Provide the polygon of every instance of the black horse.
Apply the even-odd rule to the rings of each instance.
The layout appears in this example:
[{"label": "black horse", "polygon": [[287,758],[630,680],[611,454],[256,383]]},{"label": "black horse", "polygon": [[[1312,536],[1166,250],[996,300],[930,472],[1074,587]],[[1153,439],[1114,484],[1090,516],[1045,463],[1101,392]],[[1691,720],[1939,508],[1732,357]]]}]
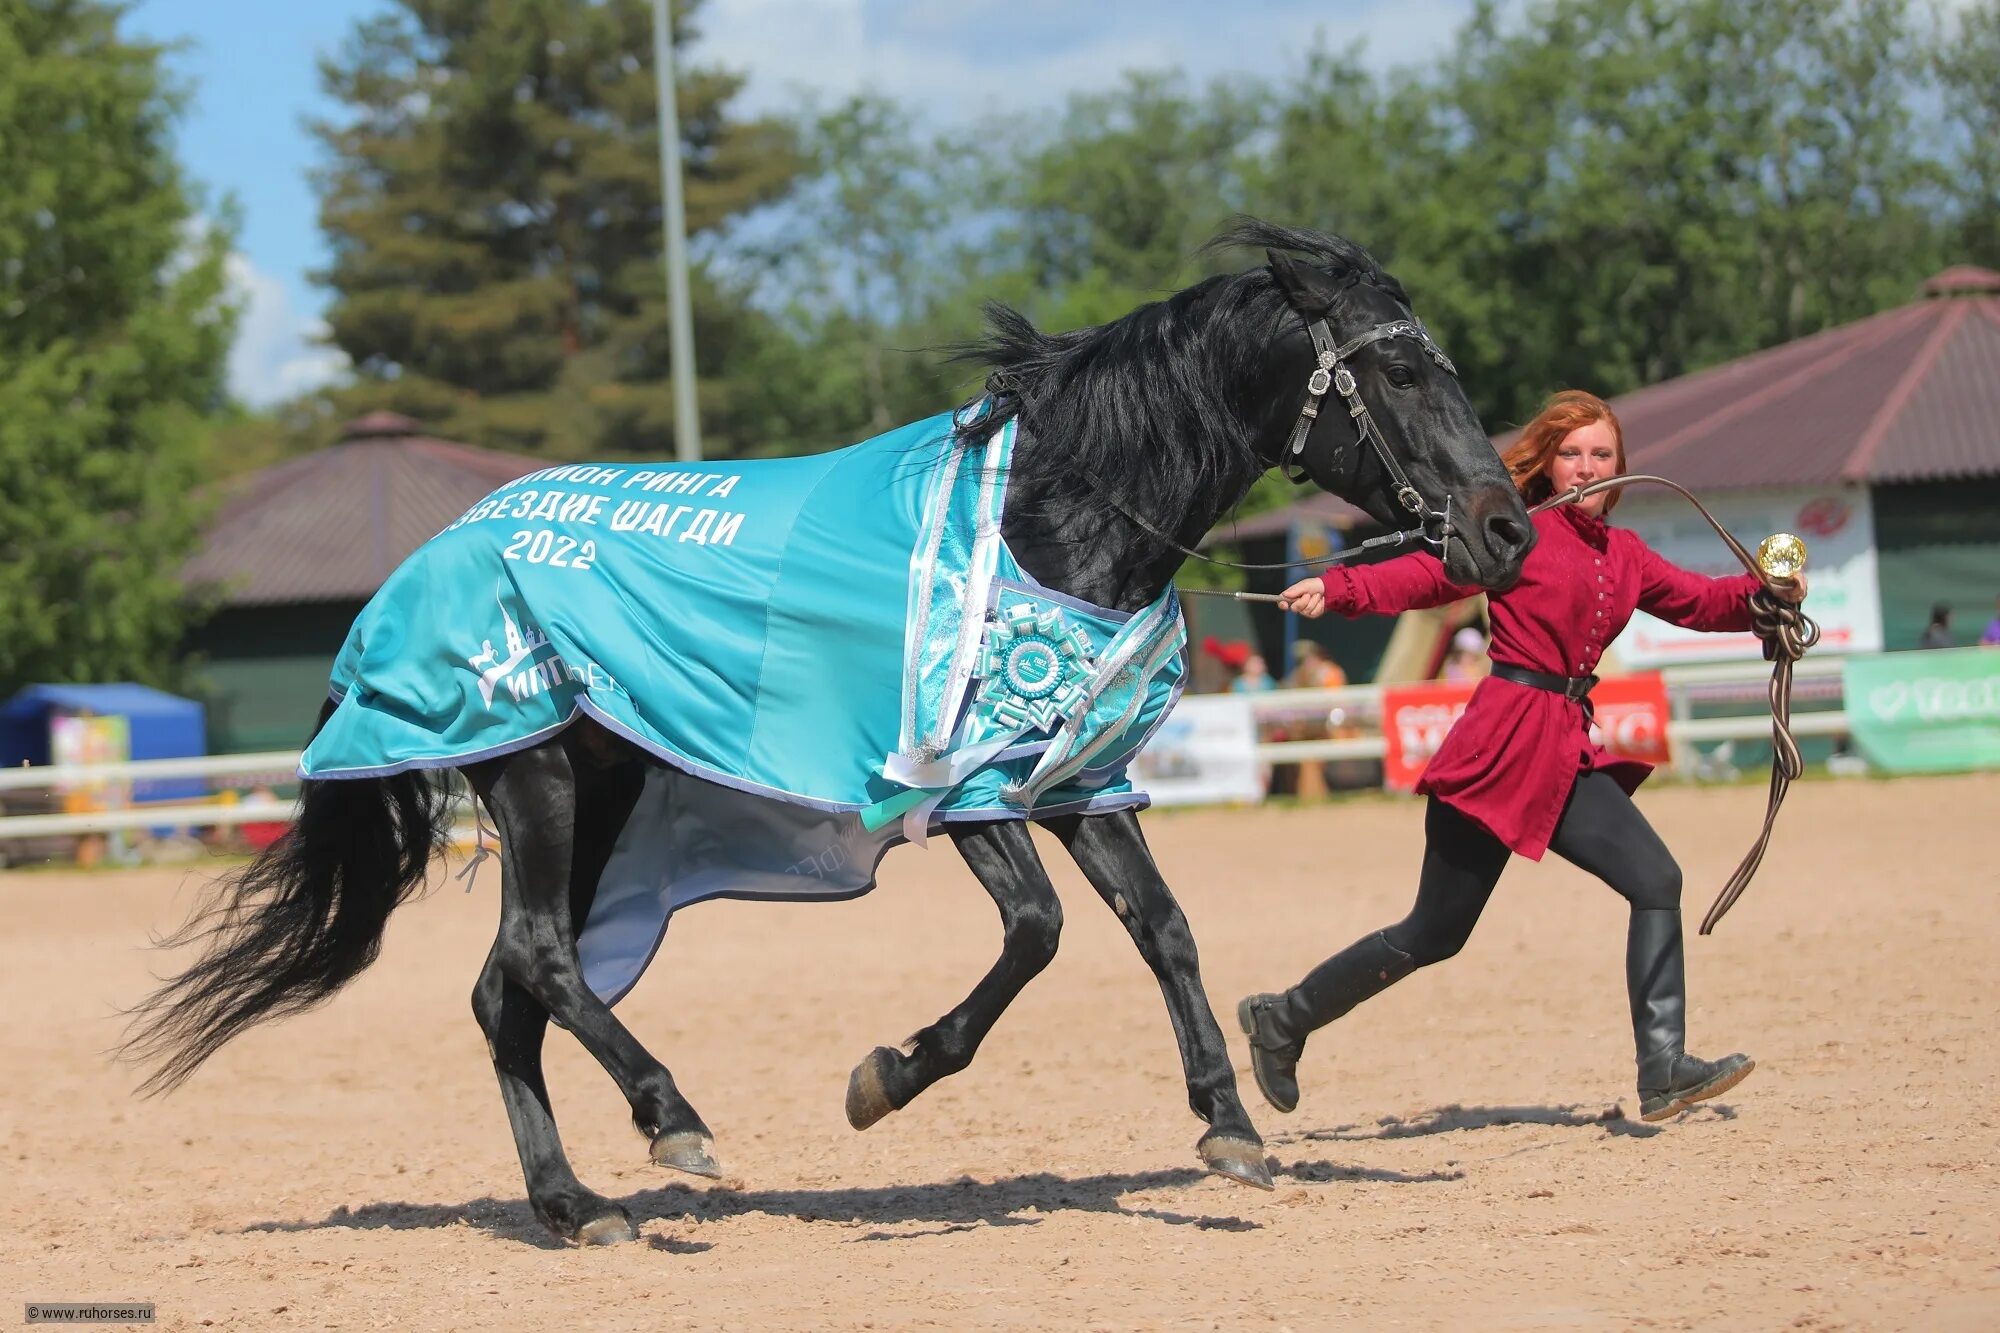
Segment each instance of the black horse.
[{"label": "black horse", "polygon": [[[1270,466],[1284,464],[1398,529],[1422,529],[1462,581],[1499,588],[1516,577],[1534,537],[1523,506],[1444,358],[1415,319],[1402,288],[1359,247],[1335,237],[1240,219],[1213,244],[1267,249],[1268,265],[1206,280],[1104,326],[1047,336],[1004,307],[992,310],[990,336],[964,353],[990,365],[989,414],[965,430],[984,432],[1013,417],[1020,425],[1002,529],[1015,558],[1045,585],[1099,606],[1136,611],[1163,593],[1188,551]],[[462,768],[501,832],[502,902],[497,939],[473,990],[472,1009],[488,1041],[535,1213],[559,1238],[602,1243],[634,1236],[627,1211],[581,1184],[564,1155],[544,1083],[540,1050],[550,1018],[574,1034],[620,1085],[657,1163],[715,1177],[709,1130],[669,1074],[583,982],[575,940],[652,757],[585,718],[539,745]],[[206,939],[203,956],[142,1004],[128,1053],[161,1061],[146,1086],[171,1089],[245,1026],[321,1003],[375,959],[389,912],[421,889],[451,821],[449,796],[423,772],[304,784],[296,825],[257,860],[217,884],[217,900],[172,942]],[[1268,1189],[1262,1142],[1240,1102],[1230,1056],[1199,980],[1195,943],[1131,812],[1056,816],[1044,821],[1127,928],[1161,986],[1180,1047],[1192,1110],[1210,1127],[1197,1149],[1211,1170]],[[1002,955],[964,1001],[901,1048],[873,1049],[849,1080],[847,1116],[863,1129],[969,1063],[986,1032],[1057,948],[1062,908],[1022,820],[948,825],[954,844],[1000,910]],[[1349,410],[1318,413],[1330,387]]]}]

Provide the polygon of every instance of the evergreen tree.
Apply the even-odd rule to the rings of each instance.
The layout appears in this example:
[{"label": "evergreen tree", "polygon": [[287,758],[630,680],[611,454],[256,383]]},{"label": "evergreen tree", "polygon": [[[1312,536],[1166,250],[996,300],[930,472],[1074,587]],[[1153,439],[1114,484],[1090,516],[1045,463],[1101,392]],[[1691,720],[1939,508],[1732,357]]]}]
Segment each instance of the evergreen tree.
[{"label": "evergreen tree", "polygon": [[[333,288],[331,339],[353,359],[359,382],[340,396],[346,409],[388,405],[472,442],[572,456],[625,451],[661,456],[673,453],[660,215],[661,202],[650,8],[646,0],[399,0],[395,11],[362,23],[339,58],[322,64],[323,84],[352,114],[316,127],[332,159],[316,178],[335,259],[322,279]],[[779,123],[731,120],[727,109],[742,80],[716,69],[682,68],[677,86],[690,232],[704,232],[786,191],[799,166],[790,131]],[[750,317],[732,295],[698,281],[695,309],[705,436],[713,452],[729,452],[744,405],[714,379]],[[677,50],[692,38],[692,1],[675,5]]]},{"label": "evergreen tree", "polygon": [[0,308],[0,698],[27,682],[117,680],[169,683],[188,608],[176,574],[199,539],[200,509],[193,496],[202,475],[210,416],[222,405],[224,366],[235,320],[223,301],[227,229],[200,221],[172,151],[171,128],[183,100],[162,69],[162,49],[119,36],[120,6],[95,0],[5,0],[0,5]]}]

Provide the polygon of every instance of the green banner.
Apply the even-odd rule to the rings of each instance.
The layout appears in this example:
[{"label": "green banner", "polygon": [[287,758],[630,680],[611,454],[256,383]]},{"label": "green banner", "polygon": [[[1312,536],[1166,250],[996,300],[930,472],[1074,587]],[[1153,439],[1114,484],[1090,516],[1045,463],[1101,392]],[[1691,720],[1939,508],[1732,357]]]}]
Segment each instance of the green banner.
[{"label": "green banner", "polygon": [[1852,735],[1870,764],[1891,772],[1947,772],[2000,767],[2000,648],[1970,648],[1905,652],[1848,658],[1843,669],[1845,700]]}]

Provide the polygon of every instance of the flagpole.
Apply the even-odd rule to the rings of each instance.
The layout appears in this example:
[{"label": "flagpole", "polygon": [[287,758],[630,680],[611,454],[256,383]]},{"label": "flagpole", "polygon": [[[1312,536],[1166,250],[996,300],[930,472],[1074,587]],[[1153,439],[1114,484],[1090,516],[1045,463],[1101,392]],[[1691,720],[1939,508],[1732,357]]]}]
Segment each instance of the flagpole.
[{"label": "flagpole", "polygon": [[654,50],[664,202],[662,224],[664,236],[670,324],[670,373],[674,395],[676,452],[680,461],[699,461],[702,457],[686,249],[686,229],[673,45],[668,0],[653,0]]}]

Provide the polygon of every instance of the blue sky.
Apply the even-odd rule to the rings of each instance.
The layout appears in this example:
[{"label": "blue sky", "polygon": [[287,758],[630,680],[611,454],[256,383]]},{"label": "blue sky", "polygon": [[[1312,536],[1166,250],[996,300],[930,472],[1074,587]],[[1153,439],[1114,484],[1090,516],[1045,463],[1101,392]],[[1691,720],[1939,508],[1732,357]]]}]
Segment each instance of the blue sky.
[{"label": "blue sky", "polygon": [[[1108,87],[1127,69],[1178,67],[1201,79],[1234,73],[1279,74],[1295,68],[1316,40],[1337,46],[1365,38],[1373,63],[1392,65],[1422,60],[1440,51],[1472,0],[1240,0],[1226,7],[1211,0],[709,0],[700,17],[701,38],[681,59],[735,68],[749,77],[739,108],[748,113],[789,108],[808,92],[829,98],[864,88],[891,91],[946,123],[997,111],[1050,108],[1071,92]],[[314,343],[326,297],[306,276],[325,260],[308,173],[317,155],[302,122],[335,109],[319,93],[315,61],[337,49],[359,19],[390,7],[388,0],[139,0],[126,24],[135,35],[187,43],[172,65],[194,88],[181,139],[184,162],[213,199],[233,197],[243,213],[233,276],[247,306],[230,370],[233,390],[251,404],[265,405],[322,383],[342,370],[339,354]]]}]

